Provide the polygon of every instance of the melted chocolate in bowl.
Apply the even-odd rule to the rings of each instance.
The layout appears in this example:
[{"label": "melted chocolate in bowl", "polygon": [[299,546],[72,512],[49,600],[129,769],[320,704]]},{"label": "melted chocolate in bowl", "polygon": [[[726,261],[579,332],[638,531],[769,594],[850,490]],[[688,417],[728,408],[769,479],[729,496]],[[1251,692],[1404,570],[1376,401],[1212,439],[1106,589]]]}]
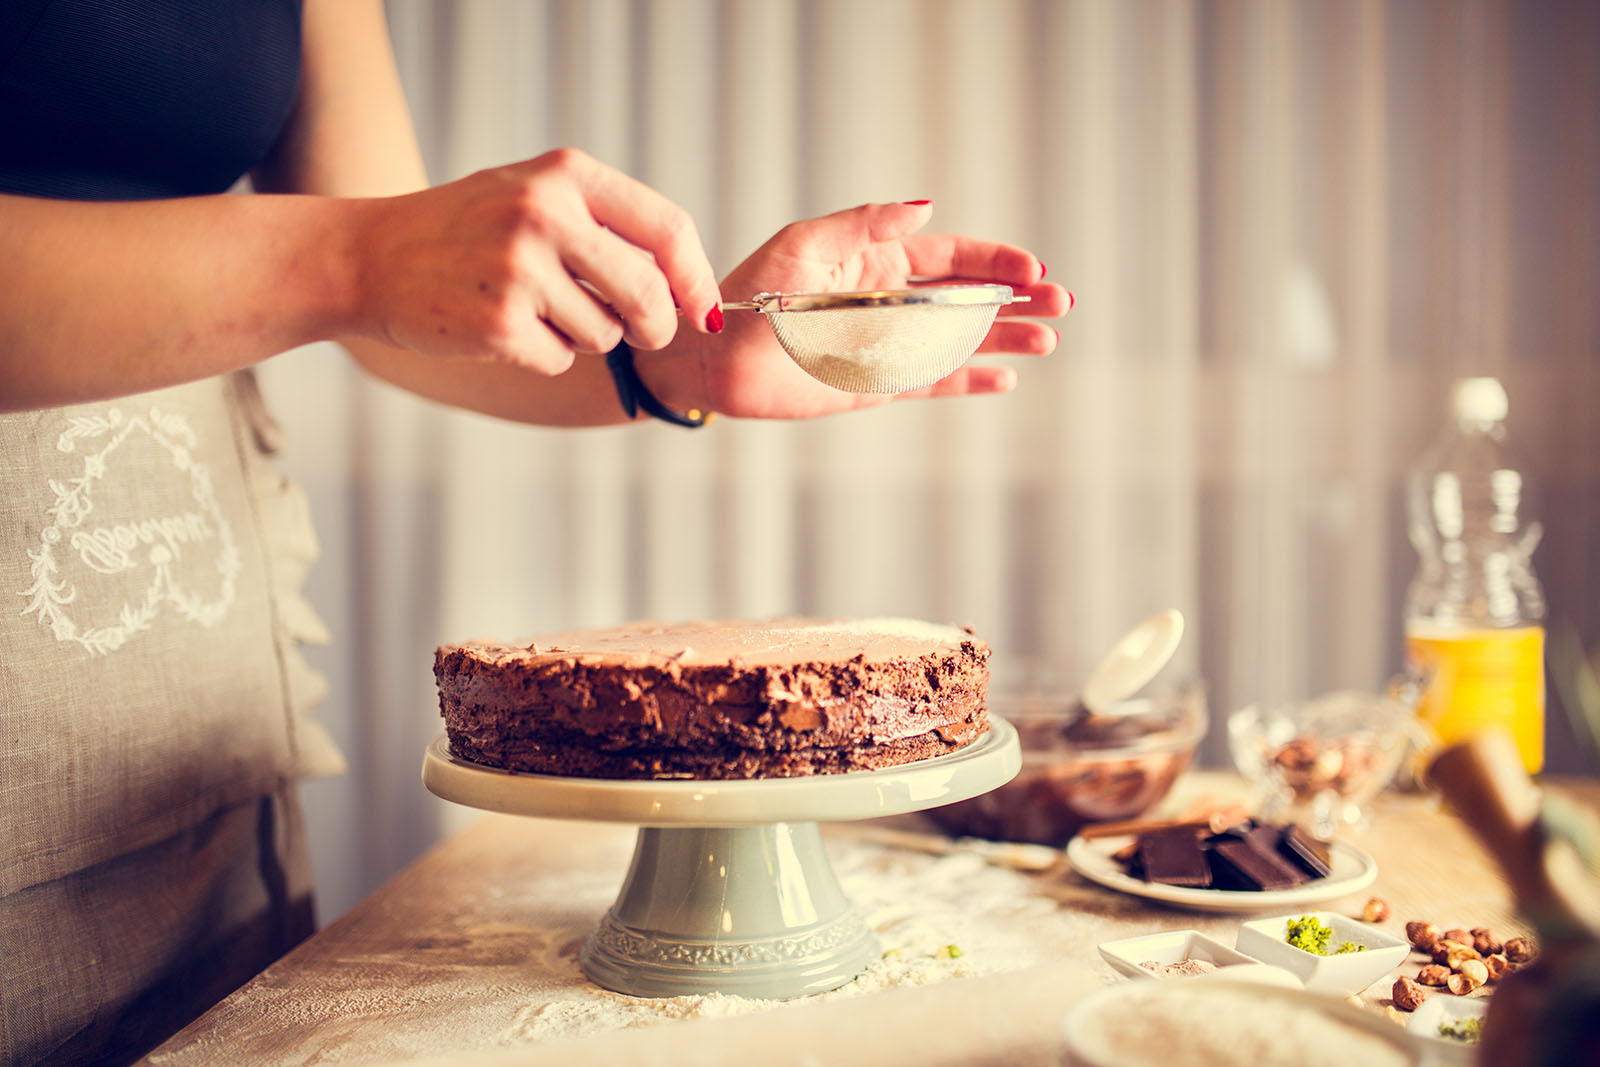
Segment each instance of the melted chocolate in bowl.
[{"label": "melted chocolate in bowl", "polygon": [[955,835],[1063,846],[1087,824],[1139,817],[1166,796],[1179,776],[1190,766],[1196,745],[1206,730],[1204,693],[1196,686],[1123,706],[1131,713],[1096,717],[1076,702],[995,697],[990,710],[1016,726],[1023,746],[1023,766],[1016,778],[992,792],[955,804],[929,810],[928,814],[947,832]]}]

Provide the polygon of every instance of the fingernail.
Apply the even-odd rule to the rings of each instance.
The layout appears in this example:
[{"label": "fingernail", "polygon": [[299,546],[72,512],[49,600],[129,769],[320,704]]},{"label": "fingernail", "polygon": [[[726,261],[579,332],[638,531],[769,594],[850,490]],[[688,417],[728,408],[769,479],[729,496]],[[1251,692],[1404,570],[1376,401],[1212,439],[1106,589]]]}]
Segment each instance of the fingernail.
[{"label": "fingernail", "polygon": [[925,206],[932,203],[932,201],[927,199],[904,201],[903,203],[908,206]]},{"label": "fingernail", "polygon": [[709,333],[720,333],[724,327],[724,318],[722,310],[719,306],[713,306],[706,316],[705,324]]},{"label": "fingernail", "polygon": [[1067,295],[1069,300],[1068,310],[1070,311],[1075,305],[1075,297],[1072,292],[1068,291]]},{"label": "fingernail", "polygon": [[1040,265],[1041,269],[1039,280],[1042,281],[1047,273],[1047,266],[1041,261]]}]

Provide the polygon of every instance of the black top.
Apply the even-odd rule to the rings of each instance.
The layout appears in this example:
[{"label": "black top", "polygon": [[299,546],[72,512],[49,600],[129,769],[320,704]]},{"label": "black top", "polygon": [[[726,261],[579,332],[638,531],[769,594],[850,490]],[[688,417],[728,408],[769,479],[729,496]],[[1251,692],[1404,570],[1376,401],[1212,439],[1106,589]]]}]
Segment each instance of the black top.
[{"label": "black top", "polygon": [[89,200],[127,200],[199,195],[225,191],[268,155],[295,103],[300,73],[301,0],[0,0],[0,192]]}]

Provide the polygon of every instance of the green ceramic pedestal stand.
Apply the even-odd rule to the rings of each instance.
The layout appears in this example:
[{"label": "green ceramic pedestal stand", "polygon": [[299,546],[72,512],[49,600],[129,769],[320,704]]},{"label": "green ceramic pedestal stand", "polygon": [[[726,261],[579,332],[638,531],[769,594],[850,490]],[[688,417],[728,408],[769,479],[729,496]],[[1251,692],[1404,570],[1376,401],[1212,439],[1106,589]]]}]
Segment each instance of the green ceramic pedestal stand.
[{"label": "green ceramic pedestal stand", "polygon": [[465,805],[514,814],[640,824],[632,863],[619,895],[582,951],[579,964],[595,983],[629,995],[659,997],[718,992],[752,997],[789,998],[836,988],[860,974],[879,953],[877,939],[853,911],[829,864],[817,822],[853,820],[904,813],[978,796],[1010,780],[1021,766],[1016,731],[1004,720],[993,720],[989,733],[953,754],[885,770],[789,779],[628,781],[572,778],[506,772],[456,759],[441,736],[427,750],[423,770],[424,785],[440,797]]}]

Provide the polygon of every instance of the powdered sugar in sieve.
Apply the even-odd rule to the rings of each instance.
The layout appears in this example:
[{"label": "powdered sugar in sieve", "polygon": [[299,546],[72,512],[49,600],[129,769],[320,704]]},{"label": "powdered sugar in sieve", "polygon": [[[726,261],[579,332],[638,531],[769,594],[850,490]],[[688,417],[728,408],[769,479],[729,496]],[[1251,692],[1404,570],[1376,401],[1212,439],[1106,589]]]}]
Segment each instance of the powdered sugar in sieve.
[{"label": "powdered sugar in sieve", "polygon": [[867,292],[790,294],[760,293],[748,301],[724,303],[725,309],[758,311],[766,316],[780,345],[803,370],[828,386],[854,393],[899,393],[932,384],[959,368],[976,351],[1003,305],[1030,300],[1003,285],[950,285]]}]

